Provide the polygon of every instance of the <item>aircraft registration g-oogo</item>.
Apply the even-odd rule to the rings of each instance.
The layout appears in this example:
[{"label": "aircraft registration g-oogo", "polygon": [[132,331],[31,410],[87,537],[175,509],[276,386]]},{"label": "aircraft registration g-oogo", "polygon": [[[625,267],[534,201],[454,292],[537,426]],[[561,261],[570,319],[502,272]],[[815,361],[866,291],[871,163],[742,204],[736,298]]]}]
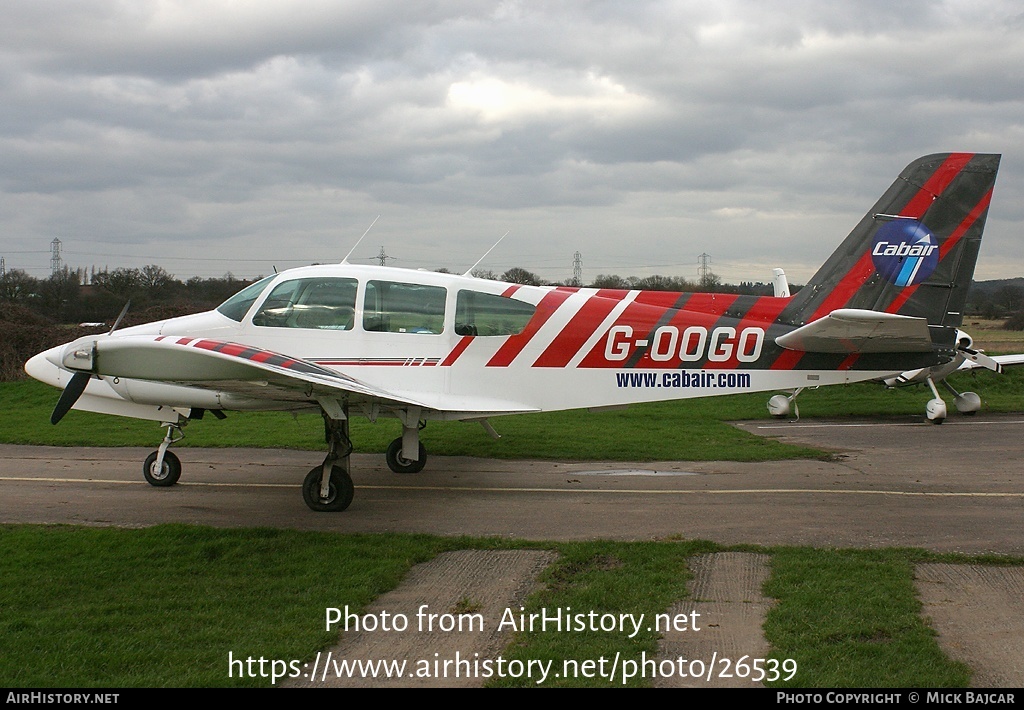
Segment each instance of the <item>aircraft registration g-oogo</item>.
[{"label": "aircraft registration g-oogo", "polygon": [[221,418],[226,410],[319,410],[325,423],[329,454],[304,478],[303,497],[313,511],[342,511],[351,503],[349,416],[397,417],[403,433],[390,444],[385,458],[393,472],[418,472],[427,458],[418,433],[427,420],[481,420],[504,414],[617,406],[643,402],[832,385],[896,377],[903,373],[947,366],[963,356],[978,357],[960,327],[999,163],[999,155],[953,153],[925,156],[910,164],[803,289],[792,297],[524,286],[448,274],[349,264],[311,266],[285,271],[250,285],[212,311],[85,337],[34,356],[25,367],[30,376],[64,389],[51,418],[56,424],[70,408],[154,420],[166,426],[166,437],[144,463],[144,477],[155,486],[174,485],[182,466],[168,447],[181,438],[183,425],[208,411]]}]

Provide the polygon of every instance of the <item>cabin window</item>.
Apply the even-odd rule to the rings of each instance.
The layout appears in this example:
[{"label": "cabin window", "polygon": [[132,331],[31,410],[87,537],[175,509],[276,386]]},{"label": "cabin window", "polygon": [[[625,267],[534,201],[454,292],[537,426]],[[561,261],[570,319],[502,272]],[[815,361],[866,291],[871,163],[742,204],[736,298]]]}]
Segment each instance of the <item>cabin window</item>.
[{"label": "cabin window", "polygon": [[253,324],[257,326],[331,330],[351,330],[354,326],[355,303],[358,282],[354,279],[344,278],[302,278],[283,282],[276,286],[253,317]]},{"label": "cabin window", "polygon": [[363,311],[363,328],[368,331],[399,333],[436,334],[443,332],[447,291],[443,287],[384,281],[369,281],[366,287]]},{"label": "cabin window", "polygon": [[252,305],[269,285],[276,276],[270,276],[251,284],[228,299],[215,310],[235,321],[241,322]]},{"label": "cabin window", "polygon": [[468,290],[460,290],[457,297],[455,324],[455,332],[460,335],[497,336],[507,336],[521,333],[534,314],[536,306],[520,301],[498,295]]}]

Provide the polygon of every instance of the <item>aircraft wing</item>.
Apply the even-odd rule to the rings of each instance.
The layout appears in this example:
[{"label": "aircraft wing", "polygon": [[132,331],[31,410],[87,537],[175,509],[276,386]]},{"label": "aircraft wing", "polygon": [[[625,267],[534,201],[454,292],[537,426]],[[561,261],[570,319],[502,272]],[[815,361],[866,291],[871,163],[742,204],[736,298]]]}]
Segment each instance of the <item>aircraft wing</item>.
[{"label": "aircraft wing", "polygon": [[776,343],[787,349],[808,352],[833,353],[864,353],[929,352],[933,348],[926,319],[861,309],[836,309],[826,316],[776,338]]},{"label": "aircraft wing", "polygon": [[[297,393],[308,398],[339,396],[426,408],[431,406],[406,396],[393,393],[305,360],[241,344],[213,339],[170,336],[121,336],[78,341],[67,347],[62,355],[62,366],[71,370],[107,376],[180,384],[208,388],[214,387],[264,399],[294,399]],[[288,390],[288,397],[275,397],[274,390]]]}]

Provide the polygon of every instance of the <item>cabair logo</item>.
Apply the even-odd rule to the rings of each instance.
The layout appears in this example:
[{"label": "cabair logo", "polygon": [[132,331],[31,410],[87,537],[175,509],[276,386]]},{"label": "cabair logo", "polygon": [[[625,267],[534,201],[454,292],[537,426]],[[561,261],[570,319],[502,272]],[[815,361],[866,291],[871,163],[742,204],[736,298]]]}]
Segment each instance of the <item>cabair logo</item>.
[{"label": "cabair logo", "polygon": [[901,287],[920,283],[931,275],[937,266],[939,258],[939,248],[935,237],[920,221],[909,219],[898,219],[885,223],[876,233],[872,255],[873,263],[876,269],[887,281]]}]

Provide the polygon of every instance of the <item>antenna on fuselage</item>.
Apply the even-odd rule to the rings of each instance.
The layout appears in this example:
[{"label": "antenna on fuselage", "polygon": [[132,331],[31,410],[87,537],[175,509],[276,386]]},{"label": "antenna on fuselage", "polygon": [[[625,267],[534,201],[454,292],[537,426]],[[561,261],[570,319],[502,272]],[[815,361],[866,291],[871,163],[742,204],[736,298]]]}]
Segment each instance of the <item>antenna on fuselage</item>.
[{"label": "antenna on fuselage", "polygon": [[481,256],[479,260],[471,266],[469,270],[462,275],[466,276],[471,276],[471,272],[488,256],[491,251],[498,246],[501,242],[511,231],[506,231],[506,233],[502,235],[492,247],[485,252],[483,256]]},{"label": "antenna on fuselage", "polygon": [[131,303],[130,298],[125,304],[120,313],[117,317],[111,329],[108,334],[112,334],[119,326],[126,315],[130,307]]},{"label": "antenna on fuselage", "polygon": [[378,219],[379,219],[380,215],[378,214],[356,243],[355,243],[350,251],[346,255],[340,263],[343,264],[348,264],[348,259],[368,233],[372,228]]}]

